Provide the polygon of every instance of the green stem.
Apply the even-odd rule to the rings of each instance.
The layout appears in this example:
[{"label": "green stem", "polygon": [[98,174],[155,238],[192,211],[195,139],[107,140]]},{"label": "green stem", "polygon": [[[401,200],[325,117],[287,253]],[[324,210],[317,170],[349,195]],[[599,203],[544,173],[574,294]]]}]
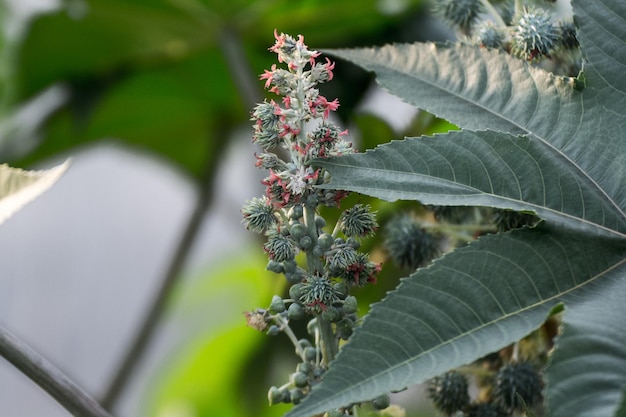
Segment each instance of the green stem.
[{"label": "green stem", "polygon": [[516,15],[520,15],[523,11],[524,6],[523,4],[523,0],[515,0],[515,13]]},{"label": "green stem", "polygon": [[337,339],[333,331],[331,323],[320,315],[317,315],[318,326],[320,330],[321,342],[321,347],[323,358],[324,364],[328,365],[336,356],[338,352],[338,346]]},{"label": "green stem", "polygon": [[292,330],[289,325],[287,320],[285,320],[281,315],[276,315],[271,317],[275,322],[283,331],[288,337],[293,344],[296,350],[296,352],[301,358],[304,362],[305,358],[304,351],[297,338]]},{"label": "green stem", "polygon": [[499,13],[488,0],[481,0],[481,2],[483,6],[491,16],[495,19],[497,24],[501,27],[503,28],[507,28],[506,24]]}]

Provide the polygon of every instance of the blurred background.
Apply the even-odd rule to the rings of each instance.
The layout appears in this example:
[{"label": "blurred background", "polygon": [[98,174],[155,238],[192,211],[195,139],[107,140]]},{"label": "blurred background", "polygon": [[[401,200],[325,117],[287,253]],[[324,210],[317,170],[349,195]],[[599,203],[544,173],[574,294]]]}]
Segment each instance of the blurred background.
[{"label": "blurred background", "polygon": [[[266,271],[262,242],[243,227],[239,210],[244,201],[264,193],[259,182],[266,174],[255,168],[249,116],[252,106],[267,96],[257,76],[275,63],[273,30],[303,36],[312,49],[381,45],[385,43],[448,39],[454,35],[429,15],[429,5],[423,0],[3,0],[0,5],[0,163],[31,169],[47,168],[71,157],[72,167],[53,188],[6,222],[0,230],[0,323],[18,335],[120,417],[281,416],[290,406],[267,406],[267,388],[283,384],[294,367],[295,356],[285,337],[272,338],[246,327],[243,312],[268,305],[272,295],[285,292],[284,278]],[[446,123],[414,110],[377,89],[366,72],[340,60],[333,82],[321,86],[324,96],[341,100],[337,123],[348,128],[357,148],[366,149],[397,138],[451,129]],[[0,360],[0,405],[3,415],[14,417],[64,417],[70,414],[7,363]],[[378,283],[357,294],[363,310],[394,288],[403,272],[386,263]],[[411,392],[395,397],[407,410],[407,417],[436,415]],[[397,207],[354,195],[352,201],[371,202],[379,211],[381,224]],[[146,347],[124,362],[141,334]],[[380,251],[375,240],[365,244],[372,253]]]}]

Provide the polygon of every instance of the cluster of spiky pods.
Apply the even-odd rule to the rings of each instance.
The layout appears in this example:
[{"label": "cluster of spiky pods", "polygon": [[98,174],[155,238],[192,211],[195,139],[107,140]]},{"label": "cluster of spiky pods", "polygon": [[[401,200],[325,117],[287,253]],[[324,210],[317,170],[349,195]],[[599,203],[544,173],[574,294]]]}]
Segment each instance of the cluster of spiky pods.
[{"label": "cluster of spiky pods", "polygon": [[535,63],[550,61],[549,68],[552,72],[576,76],[580,68],[581,57],[574,24],[572,19],[557,20],[553,9],[556,0],[444,0],[434,0],[433,11],[461,33],[464,41],[487,48],[504,50],[521,59]]},{"label": "cluster of spiky pods", "polygon": [[[332,80],[334,64],[329,60],[317,62],[320,53],[307,48],[303,38],[275,33],[276,42],[271,48],[285,68],[274,65],[260,77],[269,91],[283,97],[280,101],[270,100],[257,105],[252,114],[254,125],[253,141],[262,149],[256,156],[258,167],[268,170],[269,174],[262,182],[266,187],[265,195],[246,202],[242,210],[244,224],[249,230],[265,235],[264,249],[269,258],[267,269],[284,276],[290,286],[287,297],[275,294],[269,306],[246,313],[249,325],[271,335],[285,334],[294,344],[299,363],[285,385],[271,387],[268,394],[270,403],[287,402],[297,404],[321,378],[329,363],[337,354],[340,341],[348,339],[356,323],[357,300],[350,292],[351,288],[374,282],[381,266],[369,260],[369,255],[359,251],[361,239],[373,234],[378,227],[375,216],[368,205],[357,204],[343,211],[333,229],[329,229],[318,209],[323,206],[336,207],[348,193],[342,191],[326,190],[322,186],[329,181],[328,173],[314,166],[314,160],[354,152],[350,142],[343,138],[348,132],[340,129],[328,118],[339,105],[337,100],[329,101],[318,92],[317,84]],[[289,323],[295,320],[308,320],[307,337],[298,338]],[[340,409],[338,415],[348,415],[351,411]]]}]

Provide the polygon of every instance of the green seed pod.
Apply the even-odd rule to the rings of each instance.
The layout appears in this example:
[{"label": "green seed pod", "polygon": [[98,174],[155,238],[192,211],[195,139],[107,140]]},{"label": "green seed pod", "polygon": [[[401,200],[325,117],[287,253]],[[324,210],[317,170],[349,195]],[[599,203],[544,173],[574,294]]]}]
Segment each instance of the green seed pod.
[{"label": "green seed pod", "polygon": [[500,232],[504,232],[523,227],[531,227],[539,221],[538,217],[531,213],[518,212],[512,210],[498,209],[494,211],[493,220]]},{"label": "green seed pod", "polygon": [[299,404],[301,401],[306,395],[303,390],[296,388],[289,391],[291,399],[291,402],[295,405]]},{"label": "green seed pod", "polygon": [[303,236],[300,240],[299,242],[300,246],[303,250],[308,250],[312,248],[313,246],[313,241],[311,237],[307,236]]},{"label": "green seed pod", "polygon": [[428,389],[428,395],[437,409],[446,414],[452,414],[457,411],[463,409],[469,404],[468,383],[466,377],[461,373],[454,371],[450,371],[439,377],[434,378],[429,382]]},{"label": "green seed pod", "polygon": [[365,237],[373,234],[378,227],[375,217],[375,213],[370,211],[372,206],[368,205],[354,204],[354,206],[344,211],[341,215],[339,221],[339,228],[344,235],[350,237]]},{"label": "green seed pod", "polygon": [[343,308],[344,313],[346,314],[350,314],[355,313],[358,311],[358,306],[356,297],[352,296],[348,296],[344,301]]},{"label": "green seed pod", "polygon": [[382,410],[390,406],[390,399],[389,395],[382,395],[372,400],[373,407],[378,410]]},{"label": "green seed pod", "polygon": [[352,335],[353,331],[354,323],[349,319],[345,317],[341,321],[337,323],[337,335],[343,340],[348,340],[351,335]]},{"label": "green seed pod", "polygon": [[298,303],[292,303],[287,310],[288,318],[294,320],[299,320],[305,317],[306,313],[305,314],[305,309]]},{"label": "green seed pod", "polygon": [[282,263],[274,261],[275,260],[270,260],[265,268],[269,271],[280,274],[284,272],[283,265]]},{"label": "green seed pod", "polygon": [[483,7],[480,0],[436,0],[433,5],[433,13],[445,19],[448,23],[464,32],[468,32],[483,10]]},{"label": "green seed pod", "polygon": [[394,218],[385,226],[386,236],[384,241],[384,245],[392,260],[399,266],[413,270],[426,264],[441,254],[445,245],[445,237],[430,233],[422,225],[412,214],[404,213]]},{"label": "green seed pod", "polygon": [[283,300],[280,296],[274,295],[272,298],[272,300],[269,308],[270,312],[275,313],[280,313],[286,310],[285,305]]},{"label": "green seed pod", "polygon": [[317,356],[317,349],[313,347],[308,347],[304,349],[304,355],[306,360],[311,361],[315,361]]},{"label": "green seed pod", "polygon": [[244,218],[243,221],[247,229],[257,233],[262,233],[264,232],[277,223],[277,219],[274,213],[274,208],[270,200],[266,197],[254,198],[250,201],[247,201],[241,211]]},{"label": "green seed pod", "polygon": [[292,374],[290,379],[292,384],[299,388],[303,388],[308,386],[309,384],[309,380],[307,374],[302,372],[296,372]]},{"label": "green seed pod", "polygon": [[318,245],[325,251],[331,248],[332,245],[334,241],[333,237],[330,234],[326,233],[322,233],[318,238]]},{"label": "green seed pod", "polygon": [[527,407],[532,407],[542,401],[543,380],[538,371],[528,362],[516,362],[503,366],[498,373],[493,393],[497,402],[505,408],[510,409],[524,410]]},{"label": "green seed pod", "polygon": [[303,284],[296,284],[289,288],[289,294],[290,298],[294,300],[298,300],[302,295],[303,291]]},{"label": "green seed pod", "polygon": [[294,284],[298,284],[302,282],[306,276],[302,271],[297,270],[292,273],[288,274],[286,272],[285,276],[289,284],[294,285]]},{"label": "green seed pod", "polygon": [[292,238],[296,241],[300,240],[303,236],[305,236],[307,231],[306,226],[300,223],[295,223],[297,224],[292,225],[290,229],[290,234]]}]

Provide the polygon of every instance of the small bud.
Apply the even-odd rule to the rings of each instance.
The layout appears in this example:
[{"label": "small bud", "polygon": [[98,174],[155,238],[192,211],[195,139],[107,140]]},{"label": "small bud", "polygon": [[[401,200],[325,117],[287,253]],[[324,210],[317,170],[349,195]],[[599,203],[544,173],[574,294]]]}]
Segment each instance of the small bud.
[{"label": "small bud", "polygon": [[322,257],[325,251],[325,250],[320,247],[322,246],[316,245],[312,247],[312,254],[317,257]]},{"label": "small bud", "polygon": [[305,236],[301,238],[299,242],[301,248],[306,251],[307,250],[311,249],[313,246],[313,242],[312,238],[308,236]]},{"label": "small bud", "polygon": [[285,273],[291,273],[295,272],[297,268],[297,264],[295,260],[287,260],[289,261],[285,261],[282,263],[282,267]]},{"label": "small bud", "polygon": [[378,410],[382,410],[390,406],[390,396],[385,394],[378,397],[371,401],[374,407],[374,408]]},{"label": "small bud", "polygon": [[299,388],[303,388],[309,385],[309,380],[307,374],[303,372],[296,372],[291,375],[291,381],[295,386]]},{"label": "small bud", "polygon": [[313,347],[308,347],[304,349],[304,356],[306,360],[311,361],[315,361],[318,353],[317,349]]},{"label": "small bud", "polygon": [[274,272],[279,274],[284,272],[283,263],[277,262],[273,260],[270,260],[265,268],[269,271]]},{"label": "small bud", "polygon": [[302,295],[303,291],[302,286],[303,288],[303,284],[296,284],[292,286],[291,286],[289,290],[289,295],[291,299],[295,300],[299,300]]},{"label": "small bud", "polygon": [[294,205],[291,209],[289,215],[290,219],[295,220],[297,220],[303,217],[303,207],[300,205]]},{"label": "small bud", "polygon": [[322,312],[322,318],[332,323],[336,322],[342,318],[342,316],[341,312],[338,308],[330,306],[326,310]]},{"label": "small bud", "polygon": [[291,402],[295,405],[299,404],[301,401],[305,396],[306,395],[303,390],[296,388],[291,390],[290,391]]},{"label": "small bud", "polygon": [[299,320],[305,317],[305,311],[304,309],[300,304],[296,303],[292,303],[289,307],[287,311],[288,315],[288,318],[294,320]]},{"label": "small bud", "polygon": [[292,238],[296,241],[300,240],[303,236],[305,236],[307,231],[306,226],[300,223],[296,223],[291,226],[289,231]]},{"label": "small bud", "polygon": [[310,374],[311,373],[313,369],[313,365],[309,362],[302,362],[297,365],[296,370],[301,373],[308,374]]},{"label": "small bud", "polygon": [[315,223],[317,228],[320,229],[326,226],[326,221],[323,217],[319,216],[315,216]]},{"label": "small bud", "polygon": [[268,392],[268,400],[270,405],[278,404],[279,403],[283,401],[283,394],[281,390],[277,387],[275,386],[271,386]]},{"label": "small bud", "polygon": [[352,296],[348,296],[344,301],[343,308],[344,313],[346,314],[350,314],[355,313],[358,311],[358,306],[356,297]]},{"label": "small bud", "polygon": [[286,310],[285,305],[283,300],[280,296],[274,295],[272,298],[272,300],[269,308],[270,312],[275,313],[280,313]]},{"label": "small bud", "polygon": [[309,335],[314,336],[316,331],[318,328],[317,318],[312,318],[307,324],[307,331]]},{"label": "small bud", "polygon": [[326,233],[322,233],[318,238],[318,245],[325,251],[331,248],[331,247],[334,242],[333,238],[330,234]]},{"label": "small bud", "polygon": [[275,325],[271,325],[268,330],[267,333],[267,334],[271,336],[275,336],[279,334],[281,331],[279,327]]}]

